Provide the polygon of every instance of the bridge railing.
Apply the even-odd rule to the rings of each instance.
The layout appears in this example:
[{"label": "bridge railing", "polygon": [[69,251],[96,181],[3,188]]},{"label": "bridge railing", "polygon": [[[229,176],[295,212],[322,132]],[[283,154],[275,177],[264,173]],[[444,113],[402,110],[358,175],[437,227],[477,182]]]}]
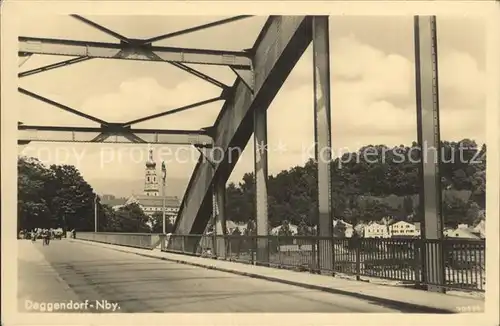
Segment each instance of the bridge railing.
[{"label": "bridge railing", "polygon": [[106,232],[76,232],[76,238],[80,240],[84,240],[103,243],[117,245],[139,248],[146,249],[153,249],[160,244],[160,238],[159,234],[145,233],[128,233]]},{"label": "bridge railing", "polygon": [[[423,269],[424,251],[431,255],[437,253],[442,255],[444,271],[444,284],[434,284],[445,288],[478,291],[485,291],[485,240],[456,239],[432,240],[415,239],[331,238],[312,236],[240,236],[236,235],[226,236],[200,235],[169,235],[168,245],[162,245],[162,250],[171,252],[259,265],[305,272],[332,274],[338,273],[352,275],[359,279],[363,276],[392,280],[415,285],[426,285]],[[257,241],[267,243],[265,257],[257,254]],[[331,252],[331,265],[319,264],[326,257],[319,257],[319,253]],[[331,246],[331,251],[317,250],[323,248]]]}]

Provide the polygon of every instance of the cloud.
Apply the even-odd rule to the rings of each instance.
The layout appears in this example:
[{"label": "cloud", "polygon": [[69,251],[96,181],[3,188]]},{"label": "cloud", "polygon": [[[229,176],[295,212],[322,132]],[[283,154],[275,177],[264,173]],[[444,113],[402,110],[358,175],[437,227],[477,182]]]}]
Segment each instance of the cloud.
[{"label": "cloud", "polygon": [[[115,92],[105,94],[92,97],[86,100],[82,107],[83,111],[91,114],[95,114],[106,120],[115,121],[119,116],[119,121],[124,122],[174,109],[201,101],[216,97],[220,94],[220,90],[204,81],[196,79],[182,82],[171,88],[162,87],[155,78],[141,77],[126,80],[120,84],[119,89]],[[177,125],[176,129],[183,129],[179,125],[190,125],[193,130],[213,123],[221,107],[221,101],[219,103],[189,110],[184,112],[168,116],[168,119],[162,118],[132,127],[145,127],[146,124],[158,128],[167,129]],[[166,121],[170,127],[165,126]]]},{"label": "cloud", "polygon": [[447,106],[454,107],[458,109],[466,108],[480,110],[480,107],[485,105],[486,75],[484,71],[479,70],[477,62],[470,54],[452,50],[448,50],[443,55],[439,55],[439,77],[441,100],[447,102]]}]

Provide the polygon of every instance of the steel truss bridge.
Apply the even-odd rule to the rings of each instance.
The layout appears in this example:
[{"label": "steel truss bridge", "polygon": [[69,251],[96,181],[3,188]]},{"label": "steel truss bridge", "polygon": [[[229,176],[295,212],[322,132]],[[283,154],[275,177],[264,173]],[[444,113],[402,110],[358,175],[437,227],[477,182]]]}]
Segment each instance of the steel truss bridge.
[{"label": "steel truss bridge", "polygon": [[[245,148],[253,132],[254,137],[255,197],[257,235],[262,236],[268,233],[267,181],[268,177],[267,138],[267,122],[266,111],[293,68],[312,41],[313,48],[314,82],[314,102],[316,157],[327,148],[331,148],[330,103],[330,81],[329,16],[270,16],[259,34],[253,48],[240,51],[228,51],[154,46],[158,41],[251,17],[238,16],[147,39],[128,38],[79,15],[72,15],[75,19],[117,39],[117,43],[109,43],[20,36],[18,53],[21,65],[33,55],[54,55],[76,57],[68,60],[19,73],[20,78],[94,59],[158,61],[172,65],[219,87],[221,91],[218,97],[123,123],[104,121],[20,87],[18,92],[94,122],[98,125],[94,128],[42,126],[18,124],[18,145],[24,145],[34,141],[85,142],[108,142],[111,136],[121,135],[130,143],[187,144],[195,146],[205,155],[212,147],[222,148],[225,154],[214,162],[202,154],[196,165],[183,198],[173,232],[179,235],[202,234],[211,217],[220,222],[225,230],[225,184],[237,161],[233,151],[231,160],[227,159],[229,148]],[[440,146],[436,16],[415,16],[414,20],[417,126],[418,141],[425,149]],[[439,151],[428,150],[427,160],[420,163],[420,204],[425,214],[423,233],[424,239],[437,240],[442,237],[442,219],[439,163],[434,157]],[[180,130],[134,129],[133,124],[169,115],[220,100],[225,101],[214,125],[200,130]],[[331,177],[331,151],[326,151],[326,157],[318,161],[318,184],[319,236],[332,237]],[[423,267],[427,284],[442,284],[444,277],[442,253],[429,247],[425,251]],[[220,65],[230,67],[238,77],[233,85],[228,86],[205,74],[187,66],[186,64]],[[333,262],[332,246],[320,246],[320,268],[330,270]],[[257,243],[257,261],[266,261],[267,241]],[[196,251],[196,243],[187,241],[185,247]],[[87,137],[98,132],[98,137]],[[440,290],[431,286],[429,290]]]}]

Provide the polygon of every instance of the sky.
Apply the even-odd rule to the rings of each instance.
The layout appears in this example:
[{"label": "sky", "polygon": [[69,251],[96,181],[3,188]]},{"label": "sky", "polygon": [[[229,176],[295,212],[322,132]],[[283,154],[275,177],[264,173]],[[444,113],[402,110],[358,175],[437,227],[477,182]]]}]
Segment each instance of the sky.
[{"label": "sky", "polygon": [[[416,141],[416,131],[413,32],[413,17],[335,16],[330,18],[332,147],[334,152],[355,151],[362,146],[370,144],[401,145]],[[124,122],[214,97],[220,94],[219,89],[166,63],[96,59],[24,78],[19,81],[21,87],[107,121]],[[485,142],[485,28],[482,20],[474,17],[438,17],[439,88],[441,115],[441,139],[457,141],[468,137],[481,144]],[[310,46],[292,72],[268,110],[269,173],[274,174],[305,162],[314,153],[308,150],[314,139],[313,111],[312,50]],[[47,164],[73,164],[81,171],[86,180],[100,192],[124,195],[132,191],[118,185],[136,183],[141,189],[149,145],[50,143],[32,143],[20,148],[20,153],[37,157]],[[252,46],[267,17],[261,16],[159,42],[154,45],[229,50],[243,50]],[[220,19],[226,17],[110,16],[85,17],[130,38],[147,38]],[[20,17],[19,34],[25,36],[116,42],[116,40],[68,16],[39,16],[35,17]],[[79,126],[97,126],[91,122],[19,94],[19,120],[28,125]],[[194,130],[213,125],[223,103],[216,102],[189,111],[137,124],[134,128],[185,129]],[[153,146],[156,161],[167,160],[169,178],[188,181],[199,153],[184,146]],[[239,182],[244,173],[253,171],[253,136],[228,181]],[[229,85],[233,84],[235,76],[227,67],[191,66]],[[34,56],[21,67],[21,71],[68,59],[68,57]]]}]

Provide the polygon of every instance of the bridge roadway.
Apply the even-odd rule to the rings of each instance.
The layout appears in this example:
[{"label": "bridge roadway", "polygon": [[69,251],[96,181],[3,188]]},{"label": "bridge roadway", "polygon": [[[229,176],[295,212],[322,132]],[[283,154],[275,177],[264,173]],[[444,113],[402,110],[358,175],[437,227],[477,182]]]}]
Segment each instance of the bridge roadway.
[{"label": "bridge roadway", "polygon": [[[270,312],[400,312],[391,308],[384,307],[378,304],[346,296],[327,293],[208,269],[149,258],[105,248],[63,240],[52,240],[49,246],[42,246],[41,242],[32,243],[27,240],[18,240],[18,266],[19,270],[18,303],[21,312],[27,312],[26,302],[45,302],[83,301],[107,300],[119,305],[115,312],[127,313],[144,312]],[[82,312],[106,312],[90,308],[86,311],[82,308],[74,311]],[[58,311],[67,313],[72,311]]]}]

